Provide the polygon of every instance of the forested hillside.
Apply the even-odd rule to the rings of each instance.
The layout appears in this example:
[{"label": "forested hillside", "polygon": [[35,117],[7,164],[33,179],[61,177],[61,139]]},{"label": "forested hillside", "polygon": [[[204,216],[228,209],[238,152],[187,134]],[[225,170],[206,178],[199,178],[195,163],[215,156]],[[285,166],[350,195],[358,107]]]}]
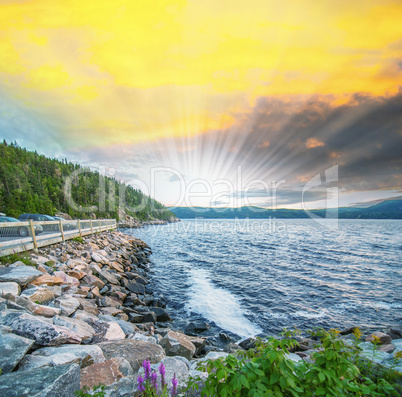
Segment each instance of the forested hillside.
[{"label": "forested hillside", "polygon": [[[87,218],[94,212],[98,218],[119,218],[119,193],[124,190],[124,208],[120,208],[128,215],[140,220],[162,219],[167,220],[175,216],[161,204],[145,195],[140,191],[129,186],[125,186],[115,179],[101,176],[99,173],[64,160],[51,159],[20,147],[15,143],[8,144],[4,141],[0,146],[0,212],[5,213],[9,216],[16,217],[23,213],[40,213],[52,215],[58,212],[66,213],[75,218]],[[72,199],[77,208],[72,207],[65,196],[64,191],[66,178],[79,169],[71,185]],[[97,208],[81,212],[79,206],[84,207],[96,206]],[[140,206],[140,210],[134,208]]]}]

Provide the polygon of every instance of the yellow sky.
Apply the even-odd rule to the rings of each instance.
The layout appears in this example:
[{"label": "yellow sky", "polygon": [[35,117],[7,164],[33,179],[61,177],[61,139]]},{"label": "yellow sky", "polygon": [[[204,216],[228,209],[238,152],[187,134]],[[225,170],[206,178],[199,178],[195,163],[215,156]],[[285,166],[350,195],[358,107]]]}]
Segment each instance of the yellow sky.
[{"label": "yellow sky", "polygon": [[402,2],[386,0],[341,1],[211,0],[175,1],[116,0],[112,1],[74,0],[0,0],[0,79],[7,94],[21,103],[58,123],[61,133],[77,145],[105,145],[113,143],[132,143],[165,137],[193,135],[233,125],[237,113],[253,105],[259,96],[281,96],[291,99],[293,95],[334,94],[341,104],[351,93],[362,92],[377,96],[396,94],[402,82]]}]

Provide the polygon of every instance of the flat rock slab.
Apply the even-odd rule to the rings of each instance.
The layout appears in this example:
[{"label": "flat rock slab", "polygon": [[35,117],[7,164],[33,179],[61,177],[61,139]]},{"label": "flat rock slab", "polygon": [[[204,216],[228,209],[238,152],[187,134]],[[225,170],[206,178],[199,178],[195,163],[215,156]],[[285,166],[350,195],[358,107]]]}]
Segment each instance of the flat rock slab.
[{"label": "flat rock slab", "polygon": [[85,387],[92,388],[100,383],[106,385],[106,386],[114,383],[124,377],[129,376],[135,374],[130,364],[126,359],[122,358],[113,358],[104,362],[91,365],[81,370],[81,388]]},{"label": "flat rock slab", "polygon": [[30,282],[43,275],[43,273],[37,270],[33,267],[24,265],[24,266],[0,268],[0,282],[14,282],[21,286],[24,286]]},{"label": "flat rock slab", "polygon": [[137,340],[126,339],[120,341],[99,343],[98,345],[102,350],[104,355],[107,360],[113,358],[126,358],[135,372],[139,370],[144,360],[148,359],[153,364],[160,362],[165,357],[165,353],[161,346],[158,345]]},{"label": "flat rock slab", "polygon": [[25,313],[8,313],[2,320],[3,324],[12,328],[14,333],[27,338],[35,340],[35,344],[39,346],[55,346],[67,343],[81,343],[82,338],[79,334],[65,327],[54,325],[38,317]]},{"label": "flat rock slab", "polygon": [[0,376],[0,396],[5,397],[21,397],[25,396],[34,397],[75,397],[74,392],[80,389],[80,367],[76,364],[68,364],[54,367],[38,368],[26,371],[18,371]]},{"label": "flat rock slab", "polygon": [[13,334],[11,328],[7,327],[0,326],[0,367],[3,373],[7,373],[12,371],[17,365],[33,345],[35,341],[31,339],[26,338]]},{"label": "flat rock slab", "polygon": [[55,307],[57,307],[61,309],[61,313],[66,316],[70,316],[71,315],[80,307],[80,303],[78,299],[70,295],[65,295],[55,299],[54,302]]},{"label": "flat rock slab", "polygon": [[70,363],[77,363],[82,369],[90,365],[104,362],[105,360],[102,350],[97,345],[70,345],[66,344],[58,347],[47,347],[36,350],[31,354],[25,356],[23,360],[21,361],[19,369],[22,370],[27,370],[47,366],[53,366]]},{"label": "flat rock slab", "polygon": [[7,294],[15,295],[15,296],[20,294],[21,290],[19,284],[18,284],[15,282],[1,282],[0,285],[0,296],[3,296]]}]

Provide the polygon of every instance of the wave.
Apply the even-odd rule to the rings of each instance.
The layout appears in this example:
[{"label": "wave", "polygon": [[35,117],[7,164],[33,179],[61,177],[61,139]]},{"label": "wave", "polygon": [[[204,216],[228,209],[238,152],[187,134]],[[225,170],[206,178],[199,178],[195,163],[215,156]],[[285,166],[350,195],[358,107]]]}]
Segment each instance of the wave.
[{"label": "wave", "polygon": [[215,323],[216,325],[241,337],[249,337],[257,335],[261,333],[262,329],[247,319],[239,301],[235,296],[225,289],[214,286],[210,280],[206,271],[201,269],[191,269],[189,273],[191,286],[188,292],[188,302],[186,306],[189,311],[200,314],[208,320]]}]

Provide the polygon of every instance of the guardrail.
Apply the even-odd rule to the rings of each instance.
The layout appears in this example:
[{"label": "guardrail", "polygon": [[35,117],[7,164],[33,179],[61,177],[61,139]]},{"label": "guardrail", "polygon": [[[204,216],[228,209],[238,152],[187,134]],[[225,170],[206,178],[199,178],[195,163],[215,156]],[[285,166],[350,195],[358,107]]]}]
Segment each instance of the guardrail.
[{"label": "guardrail", "polygon": [[3,222],[0,223],[0,257],[12,254],[31,250],[65,241],[71,239],[109,230],[117,229],[117,223],[115,219],[99,219],[97,220],[69,220],[45,221]]}]

